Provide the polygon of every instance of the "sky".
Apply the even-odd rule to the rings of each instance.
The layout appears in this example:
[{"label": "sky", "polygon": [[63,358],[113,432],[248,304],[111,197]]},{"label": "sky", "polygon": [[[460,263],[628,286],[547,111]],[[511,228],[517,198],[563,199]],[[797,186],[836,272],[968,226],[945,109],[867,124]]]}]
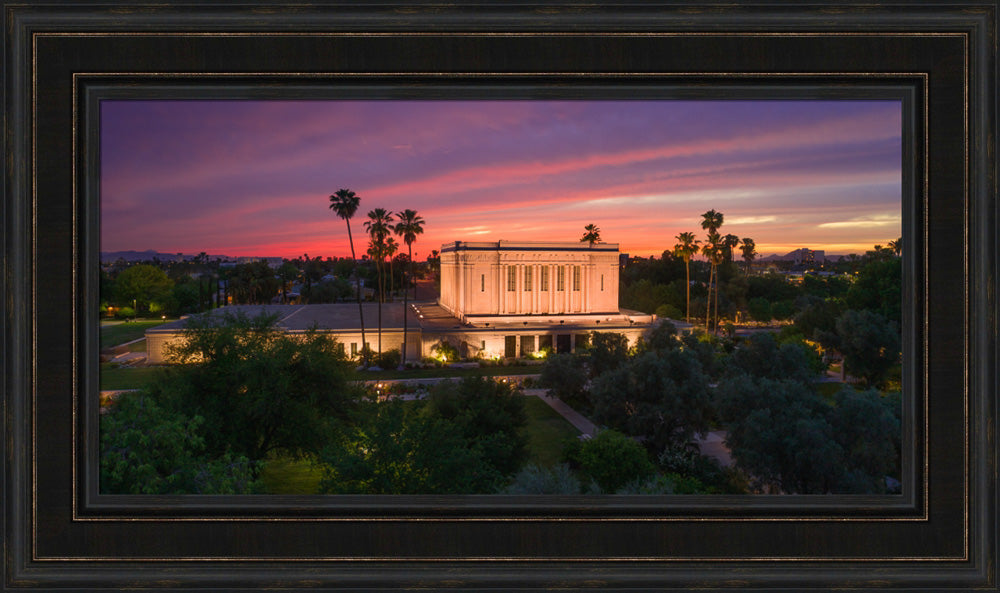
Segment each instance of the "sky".
[{"label": "sky", "polygon": [[435,101],[127,101],[101,103],[101,251],[144,250],[236,256],[350,256],[346,224],[329,209],[329,195],[345,187],[362,198],[351,226],[359,256],[366,248],[363,223],[371,209],[416,210],[426,223],[413,248],[418,261],[448,241],[579,241],[585,225],[596,224],[605,243],[618,243],[625,254],[655,256],[674,246],[678,232],[692,231],[702,239],[701,214],[712,208],[725,214],[721,233],[753,238],[761,255],[783,254],[803,246],[833,254],[860,253],[901,236],[902,107],[899,101]]}]

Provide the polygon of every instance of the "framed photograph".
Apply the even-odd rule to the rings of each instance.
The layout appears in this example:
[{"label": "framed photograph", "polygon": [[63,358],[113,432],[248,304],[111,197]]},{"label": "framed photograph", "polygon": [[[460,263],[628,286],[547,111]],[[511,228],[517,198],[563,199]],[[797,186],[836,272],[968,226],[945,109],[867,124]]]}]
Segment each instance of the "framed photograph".
[{"label": "framed photograph", "polygon": [[[998,5],[993,1],[960,5],[770,5],[464,6],[141,4],[58,5],[5,2],[4,401],[4,590],[125,588],[533,590],[591,588],[615,590],[799,589],[997,590],[996,111]],[[440,297],[364,304],[369,336],[358,336],[333,313],[324,318],[350,358],[395,348],[414,361],[454,354],[466,358],[532,358],[541,349],[571,352],[585,345],[571,331],[546,329],[557,318],[583,330],[618,327],[624,335],[665,316],[681,323],[679,306],[640,302],[641,290],[611,306],[600,300],[633,260],[673,251],[680,231],[705,232],[703,212],[725,212],[722,231],[760,238],[760,260],[804,248],[801,260],[859,252],[851,229],[878,229],[897,251],[874,249],[871,231],[855,240],[893,260],[899,271],[899,458],[890,487],[788,486],[771,489],[789,494],[688,494],[603,488],[548,495],[415,490],[182,494],[101,487],[101,393],[109,391],[98,311],[129,304],[105,302],[107,254],[149,248],[160,257],[273,256],[290,261],[330,240],[347,260],[345,221],[329,208],[340,189],[362,198],[351,250],[377,246],[363,213],[377,206],[400,213],[410,194],[427,220],[413,260],[438,273]],[[233,277],[187,288],[193,306],[286,307],[288,315],[311,315],[294,281],[261,299]],[[172,325],[144,332],[147,358],[168,341]],[[367,287],[356,272],[336,307],[349,308]],[[740,307],[726,312],[727,292],[710,333],[721,335]],[[436,142],[440,152],[415,156],[408,134]],[[131,310],[168,313],[163,303],[135,295]],[[416,326],[398,332],[388,310]],[[804,464],[825,462],[808,443]],[[169,305],[180,315],[185,292],[178,291]],[[365,194],[365,182],[398,188]],[[723,161],[700,161],[702,153],[725,154]],[[164,440],[164,454],[186,434]],[[315,214],[303,207],[314,192]]]}]

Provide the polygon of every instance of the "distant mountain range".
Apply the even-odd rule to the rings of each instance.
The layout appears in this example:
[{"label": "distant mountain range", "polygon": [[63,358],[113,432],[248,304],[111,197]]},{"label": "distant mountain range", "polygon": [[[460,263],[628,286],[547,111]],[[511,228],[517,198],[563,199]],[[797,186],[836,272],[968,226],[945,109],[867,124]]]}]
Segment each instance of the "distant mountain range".
[{"label": "distant mountain range", "polygon": [[[788,253],[784,255],[773,254],[766,256],[757,258],[756,261],[760,262],[777,261],[792,261],[799,262],[807,259],[807,254],[811,251],[807,248],[801,248]],[[847,255],[833,254],[827,254],[822,250],[814,251],[814,260],[822,263],[829,262],[834,263]]]},{"label": "distant mountain range", "polygon": [[[149,250],[144,251],[126,250],[128,251],[101,252],[100,256],[102,263],[111,263],[120,259],[130,262],[152,260],[156,258],[163,262],[176,261],[187,261],[195,258],[197,254],[165,253]],[[216,259],[224,260],[234,259],[224,255],[215,255],[209,254],[208,259],[213,262]]]}]

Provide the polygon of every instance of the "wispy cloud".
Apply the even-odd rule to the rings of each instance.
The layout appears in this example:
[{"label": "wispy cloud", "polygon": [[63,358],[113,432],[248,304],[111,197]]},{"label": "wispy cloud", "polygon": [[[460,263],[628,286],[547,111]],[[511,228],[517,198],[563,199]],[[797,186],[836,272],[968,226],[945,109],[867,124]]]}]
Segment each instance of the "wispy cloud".
[{"label": "wispy cloud", "polygon": [[344,186],[363,196],[359,218],[371,207],[416,208],[427,222],[417,247],[421,249],[462,238],[577,240],[584,224],[597,223],[605,237],[636,253],[660,253],[679,231],[698,230],[700,213],[712,207],[723,211],[730,231],[755,238],[758,244],[861,244],[898,236],[901,183],[901,109],[899,103],[882,101],[708,102],[389,101],[373,102],[118,102],[102,104],[102,249],[214,250],[219,253],[293,255],[344,255],[348,249],[345,224],[327,210],[327,195]]},{"label": "wispy cloud", "polygon": [[880,227],[897,226],[901,223],[901,219],[900,215],[890,214],[885,214],[867,217],[861,217],[843,221],[835,221],[818,224],[817,226],[821,228],[841,229],[860,228],[871,228]]}]

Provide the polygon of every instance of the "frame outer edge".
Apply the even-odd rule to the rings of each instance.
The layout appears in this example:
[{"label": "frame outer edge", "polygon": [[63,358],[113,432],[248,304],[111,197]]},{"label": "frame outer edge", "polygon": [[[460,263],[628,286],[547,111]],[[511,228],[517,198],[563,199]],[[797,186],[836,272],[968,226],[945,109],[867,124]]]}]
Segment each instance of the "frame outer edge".
[{"label": "frame outer edge", "polygon": [[5,588],[19,582],[29,562],[26,552],[30,547],[27,532],[29,489],[23,478],[29,475],[25,456],[28,425],[26,401],[29,391],[31,368],[26,354],[30,349],[30,333],[28,327],[30,295],[30,207],[27,201],[16,198],[29,195],[28,170],[31,146],[31,130],[30,87],[31,65],[28,53],[30,31],[18,9],[4,3],[4,28],[6,40],[3,47],[4,79],[4,125],[5,143],[3,149],[6,176],[4,206],[1,217],[4,231],[3,283],[0,287],[6,313],[3,322],[3,376],[4,394],[2,406],[5,434],[3,445],[5,467],[0,482],[6,502],[3,517],[3,583]]}]

